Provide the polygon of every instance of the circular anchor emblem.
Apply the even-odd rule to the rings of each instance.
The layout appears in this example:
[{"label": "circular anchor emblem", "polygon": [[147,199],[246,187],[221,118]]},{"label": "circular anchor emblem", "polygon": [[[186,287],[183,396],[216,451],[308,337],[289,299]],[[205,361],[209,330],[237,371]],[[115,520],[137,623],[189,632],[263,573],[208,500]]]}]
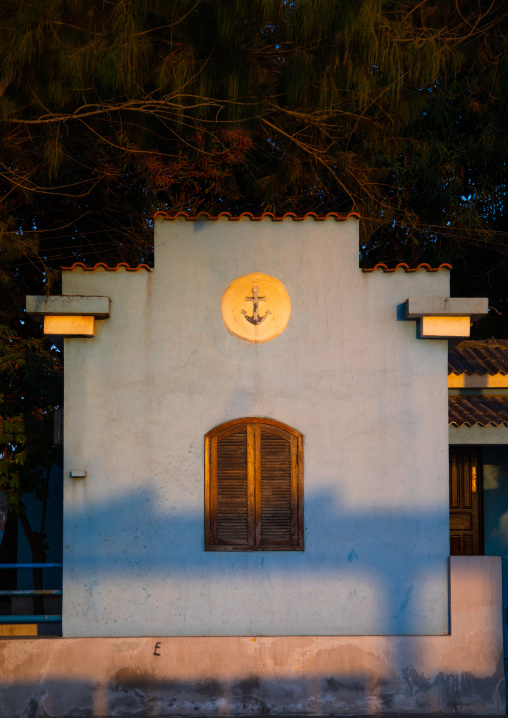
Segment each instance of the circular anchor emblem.
[{"label": "circular anchor emblem", "polygon": [[282,282],[272,276],[255,272],[233,280],[224,293],[221,302],[221,313],[224,324],[229,332],[242,340],[254,343],[261,343],[269,341],[282,334],[288,323],[291,311],[291,304],[289,296]]}]

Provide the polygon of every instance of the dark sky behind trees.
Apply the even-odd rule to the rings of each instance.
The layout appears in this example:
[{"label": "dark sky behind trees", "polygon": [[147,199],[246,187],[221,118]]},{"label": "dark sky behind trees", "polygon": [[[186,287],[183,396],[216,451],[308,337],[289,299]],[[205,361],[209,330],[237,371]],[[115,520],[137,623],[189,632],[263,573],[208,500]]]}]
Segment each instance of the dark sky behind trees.
[{"label": "dark sky behind trees", "polygon": [[[379,262],[451,262],[454,295],[486,295],[502,313],[479,323],[479,335],[508,336],[508,226],[506,217],[508,80],[508,10],[505,2],[478,0],[229,0],[4,0],[0,5],[0,322],[5,328],[0,337],[5,358],[21,339],[39,341],[51,367],[51,353],[35,324],[23,320],[24,295],[58,290],[59,267],[75,262],[149,262],[152,255],[151,217],[156,210],[218,213],[357,212],[361,215],[361,263],[367,267]],[[36,403],[19,408],[20,417],[47,410]],[[4,422],[0,435],[4,447],[10,445]],[[4,457],[4,482],[13,481]],[[4,379],[0,394],[9,395],[9,381]],[[18,411],[3,402],[3,415]]]}]

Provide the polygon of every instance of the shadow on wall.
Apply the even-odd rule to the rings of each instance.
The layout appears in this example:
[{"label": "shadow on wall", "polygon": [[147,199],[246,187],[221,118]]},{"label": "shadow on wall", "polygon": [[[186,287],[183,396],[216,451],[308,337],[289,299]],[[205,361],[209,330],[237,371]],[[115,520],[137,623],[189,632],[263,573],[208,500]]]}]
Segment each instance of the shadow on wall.
[{"label": "shadow on wall", "polygon": [[335,571],[365,562],[388,584],[394,577],[390,570],[394,560],[400,565],[401,556],[407,555],[409,565],[422,560],[430,564],[437,560],[441,563],[448,554],[448,541],[435,546],[436,541],[448,537],[448,516],[443,520],[440,507],[433,511],[398,509],[358,513],[341,511],[336,505],[337,493],[307,493],[305,499],[305,552],[272,551],[204,552],[204,511],[193,513],[164,508],[156,494],[145,488],[140,488],[135,494],[91,506],[85,511],[67,511],[65,520],[66,530],[66,551],[74,569],[81,571],[107,567],[109,571],[122,573],[135,568],[158,573],[169,570],[200,575],[201,564],[195,562],[196,553],[201,553],[210,572],[221,569],[224,561],[249,569],[269,561],[272,568],[295,575],[316,568]]},{"label": "shadow on wall", "polygon": [[[453,713],[502,715],[505,711],[502,653],[496,641],[492,604],[479,595],[490,591],[488,571],[458,558],[455,596],[465,596],[454,628],[473,614],[477,616],[454,636],[361,635],[357,636],[176,637],[106,638],[15,640],[0,642],[0,718],[64,718],[144,716],[354,715],[384,713]],[[277,580],[281,578],[298,587],[304,579],[312,601],[321,599],[314,577],[324,577],[336,592],[336,611],[342,611],[339,590],[346,585],[353,612],[366,611],[354,589],[368,581],[380,611],[399,634],[414,632],[415,615],[430,608],[411,591],[423,574],[430,583],[446,574],[446,558],[431,546],[443,546],[441,512],[389,510],[347,514],[329,493],[306,493],[306,551],[220,553],[204,552],[203,512],[176,512],[160,501],[147,481],[132,494],[99,503],[66,513],[65,539],[68,543],[65,575],[78,592],[91,594],[90,613],[83,602],[83,620],[103,627],[123,602],[136,612],[149,610],[139,602],[141,591],[182,582],[187,591],[183,604],[200,581],[207,591],[232,573],[235,583],[269,589],[278,600]],[[161,605],[168,614],[175,610],[162,591]],[[221,611],[229,598],[223,591]]]},{"label": "shadow on wall", "polygon": [[[0,686],[0,718],[17,718],[21,716],[32,718],[95,718],[135,716],[141,718],[171,716],[332,715],[355,715],[385,713],[422,713],[504,715],[504,691],[501,697],[499,677],[502,673],[502,665],[490,679],[479,679],[467,674],[447,675],[439,673],[432,681],[410,669],[398,674],[394,671],[374,676],[351,672],[335,673],[331,667],[329,674],[267,679],[248,677],[232,681],[207,679],[193,681],[163,680],[157,678],[157,667],[142,669],[132,666],[119,669],[111,682],[90,682],[83,680],[44,680],[32,683],[18,683]],[[166,648],[164,641],[159,650]]]},{"label": "shadow on wall", "polygon": [[[213,591],[222,592],[232,578],[237,592],[243,587],[265,601],[265,612],[276,606],[269,601],[276,601],[286,610],[295,612],[291,602],[298,593],[308,602],[329,601],[337,615],[342,614],[343,630],[307,630],[302,620],[301,634],[383,634],[448,633],[447,617],[433,621],[440,611],[444,615],[448,601],[447,569],[448,529],[441,512],[380,510],[376,513],[348,514],[335,504],[336,495],[307,492],[305,500],[305,552],[204,552],[204,512],[185,513],[165,508],[150,489],[140,487],[134,494],[116,499],[113,503],[92,505],[84,511],[66,513],[64,563],[66,587],[87,594],[83,607],[93,605],[95,594],[116,582],[134,592],[131,597],[134,612],[146,610],[146,601],[179,582],[184,590],[195,591],[198,583],[206,588],[212,601]],[[196,619],[191,635],[210,635],[205,624]],[[281,633],[270,626],[269,615],[265,615],[266,635]],[[232,598],[225,594],[221,599],[223,609]],[[360,625],[363,613],[366,630],[351,628]],[[118,634],[111,625],[113,635],[129,635],[128,630]],[[321,589],[330,592],[327,596],[318,596]],[[141,601],[141,589],[145,607],[135,605]],[[109,599],[109,613],[116,611]],[[259,629],[243,632],[260,634]]]},{"label": "shadow on wall", "polygon": [[[492,654],[490,628],[483,623],[481,640],[469,646],[469,634],[459,646],[448,643],[450,637],[361,636],[357,638],[181,638],[22,640],[0,641],[0,718],[74,718],[135,715],[146,716],[353,715],[383,713],[428,713],[505,714],[503,661],[494,670],[485,668]],[[412,631],[408,610],[414,594],[400,591],[396,573],[402,559],[408,572],[413,562],[415,582],[423,566],[429,579],[440,573],[443,557],[427,550],[434,542],[421,535],[431,524],[432,515],[423,511],[347,514],[325,493],[306,495],[306,522],[313,530],[307,533],[306,552],[264,553],[204,553],[203,516],[166,511],[152,491],[142,487],[133,494],[68,515],[66,540],[71,540],[72,570],[91,584],[107,574],[115,582],[126,576],[131,580],[181,577],[193,581],[208,576],[222,578],[226,566],[238,580],[278,575],[301,580],[314,571],[340,584],[351,580],[353,585],[366,577],[376,585],[383,612],[393,606],[388,618],[395,627]],[[435,641],[451,651],[447,667],[433,670],[431,642]],[[256,654],[251,670],[237,670],[238,642],[243,641],[242,656]],[[370,552],[365,557],[354,539],[367,530]],[[470,653],[469,670],[454,662],[453,653]],[[209,671],[200,671],[205,654]],[[356,611],[365,610],[359,602]]]}]

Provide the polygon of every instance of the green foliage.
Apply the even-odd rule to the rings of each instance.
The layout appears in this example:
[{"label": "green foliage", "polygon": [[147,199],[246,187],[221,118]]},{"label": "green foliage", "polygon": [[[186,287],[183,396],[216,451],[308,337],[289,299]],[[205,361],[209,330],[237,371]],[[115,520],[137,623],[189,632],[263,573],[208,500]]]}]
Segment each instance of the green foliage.
[{"label": "green foliage", "polygon": [[23,494],[34,493],[41,501],[46,498],[46,470],[54,463],[60,461],[60,450],[53,446],[53,413],[55,408],[61,404],[61,365],[57,354],[45,347],[42,339],[21,337],[4,325],[0,325],[0,490],[6,495],[9,510],[18,514],[24,511]]}]

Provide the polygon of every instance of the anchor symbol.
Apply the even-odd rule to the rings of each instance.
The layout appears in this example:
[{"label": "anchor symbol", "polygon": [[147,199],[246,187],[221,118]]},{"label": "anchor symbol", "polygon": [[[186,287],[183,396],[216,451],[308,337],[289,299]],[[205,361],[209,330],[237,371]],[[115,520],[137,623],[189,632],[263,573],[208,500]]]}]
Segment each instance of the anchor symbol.
[{"label": "anchor symbol", "polygon": [[252,297],[245,297],[246,301],[253,301],[253,313],[252,317],[248,317],[244,309],[241,313],[242,313],[247,321],[254,325],[258,325],[264,321],[271,313],[269,309],[261,318],[259,315],[259,301],[266,301],[266,297],[258,297],[259,289],[256,285],[252,289]]}]

